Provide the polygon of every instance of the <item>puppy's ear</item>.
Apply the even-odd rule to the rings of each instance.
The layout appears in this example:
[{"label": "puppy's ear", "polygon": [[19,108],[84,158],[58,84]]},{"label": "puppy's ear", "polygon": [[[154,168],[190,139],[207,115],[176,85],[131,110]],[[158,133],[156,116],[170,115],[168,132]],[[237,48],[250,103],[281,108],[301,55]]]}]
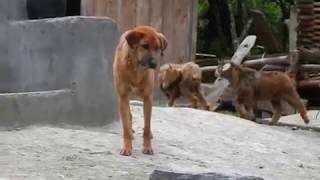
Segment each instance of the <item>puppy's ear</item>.
[{"label": "puppy's ear", "polygon": [[127,41],[130,47],[132,47],[136,45],[140,42],[140,39],[142,39],[144,35],[143,33],[136,31],[130,30],[132,31],[129,31],[125,37],[125,38]]},{"label": "puppy's ear", "polygon": [[165,36],[161,33],[157,33],[160,43],[160,47],[159,47],[161,51],[161,55],[163,56],[163,53],[166,48],[167,48],[168,42]]}]

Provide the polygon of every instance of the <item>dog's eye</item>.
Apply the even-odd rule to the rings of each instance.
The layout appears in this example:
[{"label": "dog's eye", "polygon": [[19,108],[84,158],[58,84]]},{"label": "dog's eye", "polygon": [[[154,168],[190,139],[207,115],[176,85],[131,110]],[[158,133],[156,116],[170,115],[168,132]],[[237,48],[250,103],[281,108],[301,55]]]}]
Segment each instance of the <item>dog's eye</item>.
[{"label": "dog's eye", "polygon": [[149,45],[147,44],[142,44],[141,47],[145,49],[148,49],[149,47]]}]

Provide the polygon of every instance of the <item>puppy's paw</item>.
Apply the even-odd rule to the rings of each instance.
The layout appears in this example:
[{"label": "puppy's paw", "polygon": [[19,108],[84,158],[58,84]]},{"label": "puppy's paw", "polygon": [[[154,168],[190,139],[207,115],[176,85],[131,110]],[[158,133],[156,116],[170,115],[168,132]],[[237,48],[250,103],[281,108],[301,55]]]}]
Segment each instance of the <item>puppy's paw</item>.
[{"label": "puppy's paw", "polygon": [[129,149],[122,148],[120,152],[120,155],[125,156],[131,156],[132,154],[132,148],[127,148]]},{"label": "puppy's paw", "polygon": [[144,147],[142,153],[148,155],[153,155],[154,153],[152,148],[150,147]]}]

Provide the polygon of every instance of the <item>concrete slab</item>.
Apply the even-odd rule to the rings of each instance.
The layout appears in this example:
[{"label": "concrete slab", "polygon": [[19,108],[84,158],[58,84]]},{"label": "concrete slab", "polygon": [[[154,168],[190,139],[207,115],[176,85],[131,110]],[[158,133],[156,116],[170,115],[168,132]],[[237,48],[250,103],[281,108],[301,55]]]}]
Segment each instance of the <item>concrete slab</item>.
[{"label": "concrete slab", "polygon": [[61,128],[44,126],[31,127],[8,131],[0,131],[0,178],[31,180],[38,179],[73,179],[82,180],[95,179],[118,180],[147,180],[154,170],[194,174],[213,172],[233,176],[237,175],[262,177],[267,180],[285,180],[320,179],[320,136],[319,132],[300,130],[292,131],[291,128],[264,125],[222,114],[185,108],[168,108],[154,107],[152,118],[154,156],[142,154],[142,138],[143,114],[141,106],[132,106],[134,136],[132,157],[124,157],[119,155],[122,137],[120,121],[114,122],[105,127],[96,128],[70,127]]},{"label": "concrete slab", "polygon": [[[285,125],[293,127],[298,127],[306,129],[314,129],[318,131],[320,131],[320,111],[318,110],[312,110],[307,112],[309,119],[310,117],[310,123],[306,125],[300,116],[300,114],[295,114],[284,116],[281,117],[279,121],[279,125]],[[264,120],[266,121],[270,121],[270,118],[268,118]]]},{"label": "concrete slab", "polygon": [[0,94],[0,113],[1,115],[0,126],[20,127],[29,125],[38,124],[53,124],[57,125],[67,123],[71,123],[72,118],[74,93],[69,89],[63,89],[65,90],[45,91],[34,92],[14,93],[10,93]]}]

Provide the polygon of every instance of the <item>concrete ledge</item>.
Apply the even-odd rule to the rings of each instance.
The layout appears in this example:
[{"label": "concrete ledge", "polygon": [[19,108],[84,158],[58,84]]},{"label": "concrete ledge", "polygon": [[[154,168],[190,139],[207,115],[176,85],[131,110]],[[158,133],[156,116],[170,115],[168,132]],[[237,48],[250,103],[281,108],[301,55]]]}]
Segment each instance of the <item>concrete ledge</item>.
[{"label": "concrete ledge", "polygon": [[16,93],[12,93],[0,94],[0,113],[1,115],[0,126],[14,126],[16,127],[29,125],[34,124],[57,124],[69,122],[75,119],[71,118],[73,110],[73,103],[74,93],[69,89],[64,89],[62,90],[46,91],[34,92]]}]

